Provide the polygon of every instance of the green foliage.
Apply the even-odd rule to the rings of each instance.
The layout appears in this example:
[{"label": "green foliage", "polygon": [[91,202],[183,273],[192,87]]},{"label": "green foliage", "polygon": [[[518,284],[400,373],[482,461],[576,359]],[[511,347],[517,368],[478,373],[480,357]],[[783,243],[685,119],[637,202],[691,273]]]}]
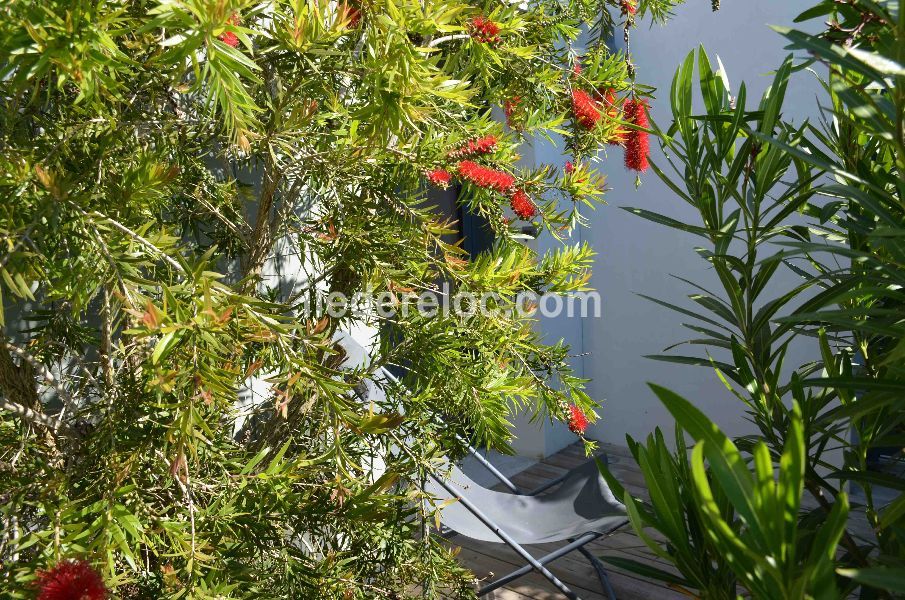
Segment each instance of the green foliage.
[{"label": "green foliage", "polygon": [[[712,541],[702,520],[694,490],[691,464],[685,451],[672,452],[659,428],[642,444],[628,437],[629,448],[649,487],[650,501],[646,502],[629,494],[602,463],[598,466],[614,493],[625,503],[631,524],[644,542],[656,555],[676,565],[681,574],[680,578],[661,570],[652,573],[649,566],[622,557],[602,556],[605,561],[688,590],[698,590],[702,598],[735,598],[736,579],[728,564],[721,559],[721,547]],[[721,497],[721,520],[734,522],[732,506]],[[667,539],[665,546],[646,532],[651,527]],[[677,425],[675,443],[681,448],[685,442],[682,429]],[[721,495],[723,491],[717,486],[713,495]]]},{"label": "green foliage", "polygon": [[[677,566],[687,584],[706,597],[734,597],[734,590],[712,588],[713,574],[729,570],[739,585],[756,598],[837,598],[856,592],[865,599],[900,594],[905,562],[901,527],[905,504],[901,477],[878,469],[872,456],[884,446],[901,459],[903,412],[902,250],[905,107],[905,14],[901,2],[826,1],[801,14],[799,21],[829,16],[829,28],[818,36],[789,28],[776,28],[790,43],[789,49],[806,53],[804,64],[787,58],[756,111],[746,109],[744,84],[733,97],[721,69],[714,73],[702,49],[697,56],[702,113],[695,110],[692,55],[679,67],[672,89],[673,124],[661,136],[674,176],[655,165],[656,172],[676,194],[699,211],[700,222],[680,222],[668,216],[632,209],[643,217],[697,236],[708,245],[697,252],[712,265],[721,285],[717,293],[696,286],[693,310],[657,299],[651,299],[695,320],[685,326],[701,335],[685,343],[706,347],[706,355],[652,357],[679,363],[713,367],[730,392],[744,403],[758,433],[731,441],[691,404],[659,387],[654,389],[684,431],[696,441],[688,469],[679,468],[687,458],[680,434],[675,455],[667,454],[661,435],[650,439],[648,453],[658,452],[660,469],[642,468],[648,485],[675,477],[677,490],[692,489],[670,505],[651,496],[651,504],[633,509],[635,528],[655,527],[670,543],[655,550]],[[782,119],[784,91],[793,73],[818,62],[829,69],[822,123],[794,125]],[[696,541],[704,530],[717,551],[707,552],[712,572],[689,566],[688,544],[678,545],[674,522],[693,523],[692,514],[701,521],[689,534]],[[810,342],[819,361],[791,370],[783,364],[791,341]],[[801,277],[802,283],[768,299],[762,298],[777,288],[774,274],[784,267]],[[849,517],[848,485],[859,493]],[[841,463],[828,452],[841,447]]]},{"label": "green foliage", "polygon": [[[534,225],[565,240],[581,221],[579,207],[599,204],[605,186],[592,155],[619,123],[612,116],[591,132],[571,124],[571,87],[631,89],[626,56],[608,52],[600,35],[581,48],[579,35],[590,21],[621,20],[616,0],[529,4],[368,0],[360,2],[206,0],[22,1],[0,6],[0,242],[0,521],[0,586],[10,598],[29,597],[36,571],[68,557],[92,561],[118,598],[262,598],[469,597],[470,576],[426,529],[429,518],[416,483],[436,455],[460,453],[462,439],[507,451],[511,415],[522,409],[539,418],[562,419],[570,402],[592,414],[595,404],[569,367],[570,349],[561,343],[544,344],[518,306],[520,293],[571,294],[588,286],[591,251],[568,244],[541,257],[521,244],[523,225],[509,221],[508,197],[469,185],[463,203],[486,220],[496,239],[493,248],[471,262],[427,198],[424,173],[457,166],[449,152],[480,136],[495,134],[498,144],[481,162],[513,176],[540,211]],[[471,315],[369,310],[336,318],[322,308],[333,293],[383,295],[397,309],[407,294],[438,291],[441,281],[464,293],[495,292],[499,311]],[[560,174],[560,164],[517,169],[522,144],[558,134],[581,166],[573,177]],[[379,334],[367,364],[346,366],[337,333],[367,326]],[[500,24],[499,43],[470,36],[471,19],[480,14]],[[491,112],[520,97],[517,120],[506,128]],[[675,0],[647,0],[641,9],[661,21]],[[400,385],[374,376],[383,367],[405,369]],[[366,385],[378,388],[367,407],[357,393]],[[572,68],[580,54],[586,68],[578,79]]]},{"label": "green foliage", "polygon": [[[832,477],[857,483],[864,491],[866,518],[877,537],[869,542],[879,551],[871,561],[854,561],[854,582],[899,591],[879,582],[905,573],[905,548],[902,530],[903,485],[896,477],[874,472],[869,464],[872,448],[898,446],[905,423],[901,404],[905,381],[905,332],[900,314],[905,304],[899,290],[905,277],[903,192],[905,111],[905,69],[905,12],[899,2],[859,2],[840,7],[836,15],[839,25],[818,38],[793,30],[780,31],[791,43],[790,48],[806,51],[830,67],[825,87],[832,104],[825,109],[835,117],[821,128],[811,127],[802,148],[786,149],[801,160],[825,171],[834,180],[821,191],[827,201],[822,206],[812,202],[807,208],[816,235],[831,241],[827,244],[802,243],[792,247],[820,267],[824,301],[787,317],[789,322],[825,329],[832,336],[843,340],[839,359],[830,363],[828,345],[822,347],[826,365],[825,376],[806,383],[836,390],[840,404],[825,420],[845,423],[854,431],[846,447],[843,465]],[[875,490],[885,488],[900,495],[886,506],[875,498]],[[829,7],[823,2],[801,18],[811,18]],[[855,21],[864,25],[849,33],[844,28]]]},{"label": "green foliage", "polygon": [[[777,474],[766,443],[759,442],[752,451],[753,474],[737,446],[690,402],[663,388],[651,386],[677,422],[677,452],[671,454],[660,431],[649,437],[646,448],[631,440],[631,448],[649,487],[650,504],[623,493],[632,524],[639,531],[652,526],[669,540],[665,547],[645,534],[642,539],[657,554],[674,563],[687,580],[664,573],[663,579],[679,586],[696,588],[703,598],[736,598],[736,585],[742,586],[756,598],[838,598],[833,566],[837,545],[845,528],[848,505],[845,494],[841,494],[823,523],[807,538],[798,533],[806,460],[803,430],[799,408],[795,405],[786,444],[778,462]],[[688,459],[683,431],[687,431],[696,443]],[[600,465],[609,481],[614,478]]]},{"label": "green foliage", "polygon": [[[674,78],[671,95],[674,123],[662,136],[671,171],[684,177],[684,191],[657,165],[652,166],[679,196],[699,211],[700,223],[681,223],[670,217],[639,209],[627,209],[642,217],[692,234],[707,244],[697,253],[713,267],[720,285],[717,292],[689,280],[696,291],[688,297],[696,306],[690,310],[656,298],[652,300],[695,320],[683,325],[697,336],[667,349],[684,345],[708,347],[706,356],[665,354],[650,357],[658,360],[715,368],[731,393],[743,402],[775,458],[783,453],[785,434],[791,424],[791,412],[784,398],[791,394],[807,407],[806,424],[808,453],[817,460],[832,434],[819,435],[811,423],[834,398],[827,393],[806,391],[795,378],[784,380],[783,366],[787,348],[796,335],[793,325],[775,323],[798,297],[816,285],[814,278],[805,278],[801,284],[772,298],[770,281],[785,258],[774,250],[777,242],[806,239],[807,231],[789,222],[789,217],[802,209],[817,192],[815,184],[821,173],[803,164],[779,146],[797,144],[802,132],[777,120],[793,65],[788,60],[779,70],[756,111],[747,109],[745,85],[741,84],[736,97],[731,99],[725,72],[713,70],[702,48],[697,53],[699,95],[706,111],[702,116],[694,114],[694,53],[688,55]],[[777,144],[764,144],[756,134],[776,135]],[[805,300],[804,306],[815,306],[824,296]],[[741,441],[748,451],[751,445]]]}]

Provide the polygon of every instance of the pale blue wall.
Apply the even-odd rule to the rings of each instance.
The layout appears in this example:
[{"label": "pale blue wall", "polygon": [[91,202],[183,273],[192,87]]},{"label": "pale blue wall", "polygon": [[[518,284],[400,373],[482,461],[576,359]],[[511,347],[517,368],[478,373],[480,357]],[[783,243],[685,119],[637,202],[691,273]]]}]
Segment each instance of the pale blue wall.
[{"label": "pale blue wall", "polygon": [[[680,325],[686,318],[636,296],[638,292],[680,303],[691,290],[683,283],[669,276],[675,274],[708,284],[717,282],[705,263],[692,251],[697,242],[694,237],[645,221],[622,210],[620,206],[640,207],[681,218],[694,218],[692,209],[672,194],[651,171],[644,176],[641,188],[634,190],[634,175],[623,168],[621,151],[615,151],[604,163],[609,182],[608,206],[589,215],[591,225],[583,235],[600,252],[592,283],[603,295],[603,318],[585,320],[583,328],[584,374],[593,379],[588,393],[604,402],[603,419],[591,430],[594,437],[622,444],[626,433],[641,439],[658,425],[670,435],[673,421],[646,385],[647,381],[667,386],[696,403],[730,434],[741,434],[749,430],[740,402],[729,395],[709,369],[650,361],[641,355],[660,353],[666,346],[693,336]],[[655,121],[669,124],[668,90],[676,67],[687,53],[702,43],[714,62],[718,54],[728,73],[734,92],[742,79],[747,83],[749,103],[758,99],[772,80],[771,71],[780,65],[786,53],[784,39],[769,28],[767,24],[791,25],[795,16],[814,3],[810,0],[724,0],[720,11],[712,14],[709,1],[693,0],[676,10],[676,16],[664,27],[634,29],[631,40],[639,81],[656,86],[659,90],[650,110]],[[798,119],[817,116],[816,98],[821,92],[812,74],[795,76],[788,90],[786,115]],[[787,363],[797,365],[815,359],[811,345],[803,344],[793,349]],[[780,271],[776,279],[784,290],[798,282],[795,274]],[[660,150],[653,150],[653,158],[662,164]]]},{"label": "pale blue wall", "polygon": [[[731,435],[748,431],[741,404],[725,391],[711,370],[657,362],[642,357],[660,352],[668,345],[691,337],[680,316],[635,295],[641,293],[681,303],[691,290],[670,273],[707,284],[717,281],[704,262],[693,251],[696,239],[626,213],[619,206],[641,207],[681,218],[695,218],[691,208],[675,197],[650,171],[644,176],[641,188],[635,190],[635,175],[624,170],[622,150],[610,149],[602,168],[609,180],[608,205],[593,211],[583,210],[591,225],[577,233],[574,241],[587,240],[598,252],[592,284],[603,296],[603,313],[600,319],[543,319],[538,326],[551,343],[563,337],[581,357],[575,360],[576,372],[592,379],[588,390],[591,396],[603,402],[602,419],[588,431],[589,436],[623,445],[626,433],[641,439],[658,426],[671,433],[673,421],[646,385],[646,381],[668,386],[697,404]],[[813,3],[809,0],[723,0],[721,11],[714,13],[706,0],[689,0],[665,27],[640,27],[632,31],[632,50],[639,81],[659,89],[650,112],[661,125],[669,122],[668,92],[675,69],[688,52],[703,43],[715,64],[718,54],[728,73],[734,91],[742,80],[746,81],[749,102],[756,102],[772,80],[772,73],[787,53],[783,40],[767,24],[792,25],[793,18]],[[531,425],[519,420],[516,429],[518,452],[533,456],[548,455],[577,439],[561,425]],[[811,74],[800,74],[789,85],[786,114],[797,119],[816,117],[819,86]],[[568,157],[562,154],[562,143],[541,142],[523,155],[528,162],[562,165]],[[792,350],[787,362],[797,365],[815,358],[809,345],[799,345]],[[796,276],[788,272],[776,275],[780,289],[797,283]],[[545,234],[535,244],[540,251],[550,248],[554,242]],[[663,162],[658,148],[653,149],[653,159]]]}]

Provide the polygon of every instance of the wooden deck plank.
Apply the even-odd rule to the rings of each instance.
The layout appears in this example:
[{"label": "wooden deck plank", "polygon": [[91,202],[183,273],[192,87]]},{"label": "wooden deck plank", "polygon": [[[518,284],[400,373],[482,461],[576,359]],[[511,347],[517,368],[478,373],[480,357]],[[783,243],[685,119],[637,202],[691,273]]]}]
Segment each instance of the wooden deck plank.
[{"label": "wooden deck plank", "polygon": [[[470,543],[460,551],[459,556],[463,563],[469,566],[483,585],[520,567],[523,563],[515,552],[503,545],[475,542],[474,546]],[[563,598],[544,577],[536,572],[529,574],[509,584],[505,588],[539,600],[558,599]],[[584,600],[601,600],[600,590],[583,587],[589,582],[581,581],[575,576],[554,563],[549,566],[550,570],[564,581]]]}]

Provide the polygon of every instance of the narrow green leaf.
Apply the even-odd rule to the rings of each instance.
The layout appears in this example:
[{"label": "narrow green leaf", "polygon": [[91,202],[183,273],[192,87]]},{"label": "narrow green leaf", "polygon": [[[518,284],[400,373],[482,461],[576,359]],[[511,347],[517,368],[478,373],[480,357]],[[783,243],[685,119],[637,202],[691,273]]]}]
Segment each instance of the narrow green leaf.
[{"label": "narrow green leaf", "polygon": [[730,501],[751,530],[760,540],[764,541],[764,533],[760,527],[753,501],[753,478],[735,444],[709,419],[698,409],[685,399],[667,389],[653,384],[648,384],[679,424],[698,442],[705,441],[709,443],[704,447],[713,472]]},{"label": "narrow green leaf", "polygon": [[841,576],[849,578],[857,582],[873,587],[888,590],[894,592],[900,592],[905,589],[905,568],[873,567],[872,568],[852,569],[837,569],[836,572]]},{"label": "narrow green leaf", "polygon": [[694,587],[689,582],[680,576],[668,572],[658,568],[629,558],[618,556],[599,556],[601,560],[621,569],[652,579],[675,585],[686,587]]}]

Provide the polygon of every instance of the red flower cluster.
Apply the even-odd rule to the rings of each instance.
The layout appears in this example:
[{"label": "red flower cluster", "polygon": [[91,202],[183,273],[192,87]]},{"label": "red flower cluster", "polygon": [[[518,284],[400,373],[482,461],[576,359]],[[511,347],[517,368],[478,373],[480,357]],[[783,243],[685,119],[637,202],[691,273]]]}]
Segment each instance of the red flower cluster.
[{"label": "red flower cluster", "polygon": [[482,166],[470,160],[463,160],[457,164],[456,170],[462,178],[479,187],[487,189],[491,189],[503,193],[508,193],[514,186],[516,181],[514,177],[507,173]]},{"label": "red flower cluster", "polygon": [[449,172],[443,169],[434,169],[426,173],[426,177],[430,183],[438,187],[445,189],[449,186],[452,176]]},{"label": "red flower cluster", "polygon": [[489,19],[482,16],[476,16],[469,23],[469,33],[473,39],[481,43],[499,43],[501,39],[499,35],[500,31],[499,25]]},{"label": "red flower cluster", "polygon": [[637,11],[637,7],[636,0],[621,0],[621,9],[623,15],[635,15]]},{"label": "red flower cluster", "polygon": [[[627,169],[643,172],[649,167],[648,157],[649,153],[649,140],[647,132],[632,129],[625,136],[625,165]],[[650,126],[647,115],[647,102],[643,100],[626,100],[624,107],[624,112],[626,120],[634,125],[646,128]]]},{"label": "red flower cluster", "polygon": [[[239,40],[236,34],[231,31],[225,31],[218,37],[222,42],[231,47],[237,48],[239,44]],[[235,26],[240,24],[240,20],[238,14],[233,14],[227,21],[229,25]]]},{"label": "red flower cluster", "polygon": [[578,89],[573,89],[572,94],[572,108],[576,122],[586,129],[592,129],[597,125],[602,115],[598,109],[598,103],[585,91]]},{"label": "red flower cluster", "polygon": [[579,407],[572,403],[569,407],[568,423],[567,421],[568,429],[577,435],[583,435],[589,423],[589,422],[585,414]]},{"label": "red flower cluster", "polygon": [[513,122],[513,117],[521,103],[521,96],[514,96],[514,97],[504,102],[504,109],[507,125],[512,128],[516,128]]},{"label": "red flower cluster", "polygon": [[107,596],[107,591],[100,574],[84,561],[65,560],[48,570],[37,571],[37,579],[34,584],[38,591],[37,600],[104,600]]},{"label": "red flower cluster", "polygon": [[524,220],[531,220],[536,214],[536,208],[527,193],[521,189],[517,189],[512,195],[510,199],[510,205],[512,209],[518,217]]},{"label": "red flower cluster", "polygon": [[469,141],[467,143],[449,153],[449,158],[462,158],[468,156],[487,154],[495,151],[498,143],[497,138],[493,135],[489,135]]}]

